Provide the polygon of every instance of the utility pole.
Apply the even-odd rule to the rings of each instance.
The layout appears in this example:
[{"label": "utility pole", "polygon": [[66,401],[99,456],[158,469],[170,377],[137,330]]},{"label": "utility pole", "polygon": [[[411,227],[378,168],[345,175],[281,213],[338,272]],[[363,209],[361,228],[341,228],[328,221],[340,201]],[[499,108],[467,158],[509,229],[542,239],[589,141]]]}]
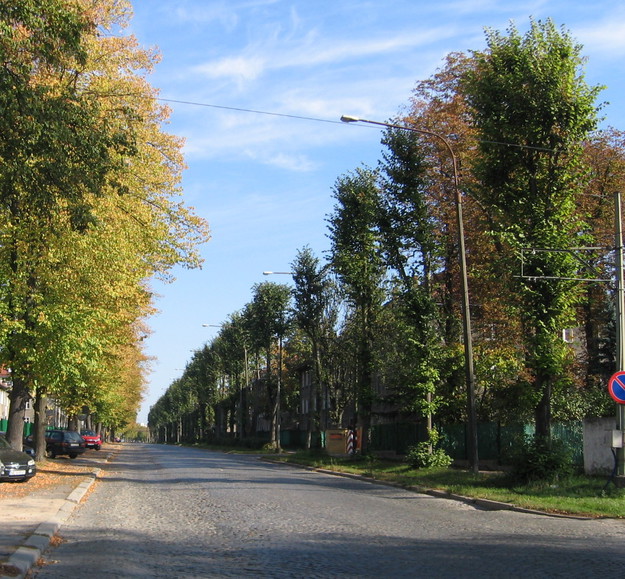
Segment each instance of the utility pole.
[{"label": "utility pole", "polygon": [[[616,274],[617,281],[616,294],[616,372],[625,371],[625,289],[623,267],[623,242],[622,219],[621,193],[617,191],[614,195],[615,201],[615,230]],[[625,447],[623,449],[625,433],[625,404],[617,404],[616,413],[616,426],[620,433],[621,446],[616,448],[617,458],[616,475],[619,481],[618,487],[625,487]]]}]

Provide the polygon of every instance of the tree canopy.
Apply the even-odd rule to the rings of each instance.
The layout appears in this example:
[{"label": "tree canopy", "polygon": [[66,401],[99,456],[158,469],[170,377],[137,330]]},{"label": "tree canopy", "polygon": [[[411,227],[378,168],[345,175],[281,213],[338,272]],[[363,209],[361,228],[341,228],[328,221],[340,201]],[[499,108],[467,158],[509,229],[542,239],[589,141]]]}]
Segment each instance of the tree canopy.
[{"label": "tree canopy", "polygon": [[140,348],[146,330],[140,322],[154,310],[147,282],[154,276],[166,276],[174,265],[198,266],[200,260],[197,246],[208,239],[208,226],[180,201],[179,182],[184,165],[180,140],[161,130],[169,112],[158,103],[146,77],[158,56],[139,47],[134,37],[111,33],[127,25],[131,6],[124,0],[77,1],[55,0],[45,3],[25,0],[0,7],[0,104],[3,110],[0,144],[0,215],[5,226],[0,234],[0,292],[2,296],[0,362],[11,369],[12,381],[9,438],[14,445],[21,446],[21,412],[30,397],[54,397],[70,416],[87,407],[114,428],[131,419],[142,398],[147,361]]}]

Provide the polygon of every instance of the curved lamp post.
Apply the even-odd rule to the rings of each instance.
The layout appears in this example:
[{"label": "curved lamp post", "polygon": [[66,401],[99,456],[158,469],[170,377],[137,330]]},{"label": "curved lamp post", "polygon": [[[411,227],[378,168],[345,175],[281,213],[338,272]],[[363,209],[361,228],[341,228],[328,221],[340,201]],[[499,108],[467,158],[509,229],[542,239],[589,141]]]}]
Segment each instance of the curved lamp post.
[{"label": "curved lamp post", "polygon": [[475,401],[475,383],[473,361],[473,355],[466,260],[465,242],[462,209],[462,200],[460,191],[456,156],[448,140],[440,134],[429,130],[363,119],[350,116],[341,116],[341,121],[348,123],[359,122],[418,133],[432,137],[441,141],[451,156],[453,167],[453,181],[457,219],[460,269],[462,281],[462,310],[467,396],[468,430],[468,453],[469,465],[472,471],[478,473],[479,467],[477,433],[477,421]]}]

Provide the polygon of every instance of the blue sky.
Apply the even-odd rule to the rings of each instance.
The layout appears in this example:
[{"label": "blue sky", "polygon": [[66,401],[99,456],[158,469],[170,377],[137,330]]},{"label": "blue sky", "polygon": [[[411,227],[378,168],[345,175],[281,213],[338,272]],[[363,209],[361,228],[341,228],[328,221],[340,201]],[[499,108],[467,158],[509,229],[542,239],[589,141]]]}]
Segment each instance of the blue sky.
[{"label": "blue sky", "polygon": [[181,373],[195,351],[220,331],[202,324],[220,324],[251,300],[253,284],[269,280],[288,284],[288,276],[263,277],[264,270],[288,271],[298,249],[308,245],[320,258],[328,248],[326,218],[333,208],[332,189],[337,178],[362,165],[375,166],[381,153],[379,128],[344,124],[338,120],[342,114],[384,121],[398,114],[407,105],[416,82],[431,77],[449,52],[483,49],[485,27],[503,31],[512,23],[524,33],[530,20],[552,18],[558,26],[564,26],[584,48],[587,83],[608,85],[600,100],[609,102],[602,111],[608,125],[625,130],[625,3],[619,1],[555,0],[516,2],[492,0],[252,0],[133,0],[134,16],[129,30],[144,47],[157,47],[163,59],[149,79],[173,110],[166,131],[185,138],[186,169],[183,184],[185,202],[209,222],[213,238],[201,250],[204,262],[201,270],[176,270],[173,284],[154,283],[160,313],[148,320],[153,334],[145,341],[147,354],[153,358],[148,391],[138,419],[145,423],[150,406]]}]

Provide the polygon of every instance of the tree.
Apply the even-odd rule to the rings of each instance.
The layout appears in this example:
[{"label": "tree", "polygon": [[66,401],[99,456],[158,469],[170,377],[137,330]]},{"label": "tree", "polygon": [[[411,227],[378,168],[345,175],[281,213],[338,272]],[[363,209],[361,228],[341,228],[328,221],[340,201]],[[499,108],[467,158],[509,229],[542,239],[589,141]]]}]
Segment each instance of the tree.
[{"label": "tree", "polygon": [[357,366],[356,396],[357,400],[357,418],[363,429],[362,444],[365,451],[368,443],[374,394],[373,385],[375,366],[373,357],[375,329],[383,298],[382,282],[384,277],[384,270],[380,254],[379,234],[376,229],[377,185],[375,172],[367,169],[357,169],[354,173],[340,178],[334,188],[335,207],[328,220],[331,240],[331,262],[354,314],[353,324],[356,330]]},{"label": "tree", "polygon": [[236,426],[237,438],[242,439],[245,435],[246,419],[245,398],[245,389],[248,384],[248,351],[249,337],[244,318],[240,312],[231,314],[228,321],[221,327],[217,344],[224,371],[228,377],[228,384],[235,388],[231,395],[235,409],[234,414],[236,418]]},{"label": "tree", "polygon": [[[614,276],[614,261],[610,249],[614,245],[615,201],[614,191],[624,191],[625,179],[625,133],[609,128],[595,133],[584,142],[583,162],[589,173],[590,180],[584,194],[577,199],[576,210],[584,225],[584,232],[593,241],[589,244],[594,249],[585,251],[582,257],[587,267],[584,273],[585,277],[607,280]],[[610,284],[603,282],[593,282],[584,284],[582,301],[578,309],[579,326],[583,329],[580,344],[585,346],[586,354],[580,361],[578,394],[575,406],[566,404],[569,416],[577,409],[577,415],[607,416],[614,413],[613,401],[606,393],[605,385],[612,374],[617,370],[616,363],[617,346],[616,341],[615,306]]]},{"label": "tree", "polygon": [[527,363],[530,372],[537,436],[550,437],[551,401],[553,389],[562,386],[562,376],[566,374],[567,358],[560,331],[569,326],[580,297],[579,284],[570,281],[576,270],[575,258],[567,250],[579,244],[582,225],[575,212],[574,200],[586,185],[581,163],[583,141],[596,126],[597,110],[594,103],[599,89],[587,87],[580,72],[582,61],[579,48],[565,31],[558,31],[550,20],[544,23],[532,21],[530,31],[523,37],[511,26],[506,37],[490,30],[487,34],[488,51],[475,54],[475,68],[468,71],[463,87],[479,142],[478,154],[472,167],[477,183],[475,193],[487,211],[503,257],[513,254],[519,255],[522,247],[553,252],[536,251],[524,264],[525,275],[512,289],[518,300],[518,311],[523,324]]},{"label": "tree", "polygon": [[[125,24],[130,4],[124,1],[101,0],[96,3],[49,2],[46,6],[22,0],[13,9],[0,8],[2,22],[0,84],[6,128],[0,139],[0,213],[7,226],[3,230],[0,251],[0,273],[5,301],[1,357],[13,374],[9,438],[15,446],[21,445],[21,409],[31,395],[54,393],[68,409],[97,405],[120,380],[102,383],[107,368],[124,368],[129,358],[123,344],[139,346],[140,336],[128,328],[152,310],[145,281],[154,275],[164,275],[176,263],[193,267],[200,262],[195,246],[208,238],[205,224],[176,200],[182,167],[181,142],[160,131],[168,112],[154,101],[154,93],[138,70],[151,67],[156,56],[138,49],[133,37],[116,37],[99,33],[104,29]],[[124,373],[128,399],[136,409],[144,382],[139,367]],[[135,355],[134,364],[144,365],[146,359]]]},{"label": "tree", "polygon": [[97,107],[76,90],[73,71],[87,61],[83,39],[91,24],[75,6],[54,0],[43,7],[38,3],[25,0],[0,8],[0,61],[0,102],[3,112],[0,128],[0,209],[8,238],[2,248],[3,274],[7,295],[5,337],[10,337],[2,350],[4,363],[11,367],[13,380],[8,437],[14,447],[21,448],[22,430],[21,412],[32,393],[36,378],[32,372],[33,356],[32,340],[41,311],[39,270],[47,252],[46,241],[53,230],[55,217],[62,211],[74,217],[81,212],[81,198],[85,193],[98,191],[103,184],[110,160],[111,135],[101,131],[97,121]]},{"label": "tree", "polygon": [[[287,285],[270,282],[266,282],[253,285],[253,297],[247,312],[248,331],[252,342],[265,353],[265,381],[271,408],[271,444],[278,452],[280,449],[280,424],[283,340],[290,326],[289,315],[290,290]],[[276,339],[278,344],[276,371],[274,376],[273,367],[273,355]]]},{"label": "tree", "polygon": [[313,371],[313,381],[309,390],[308,404],[309,414],[307,426],[306,448],[310,450],[313,430],[322,426],[327,427],[327,416],[329,381],[326,368],[329,343],[337,321],[337,310],[334,304],[335,290],[328,276],[328,267],[320,267],[319,259],[315,257],[308,246],[297,252],[295,260],[291,265],[295,285],[293,291],[293,317],[296,324],[310,341]]},{"label": "tree", "polygon": [[[380,165],[381,178],[377,221],[380,234],[380,242],[385,264],[395,274],[397,281],[392,295],[393,305],[392,327],[385,334],[397,332],[398,337],[389,344],[382,344],[386,353],[382,357],[385,363],[384,379],[388,388],[393,390],[403,410],[410,412],[417,411],[428,418],[428,429],[432,430],[432,415],[440,405],[442,399],[435,395],[444,375],[445,351],[440,337],[445,335],[443,321],[436,304],[433,276],[442,269],[445,246],[437,232],[441,230],[439,218],[432,209],[428,194],[432,183],[428,175],[428,162],[424,154],[428,149],[421,134],[389,127],[382,142],[387,147]],[[401,345],[393,349],[393,343]]]}]

